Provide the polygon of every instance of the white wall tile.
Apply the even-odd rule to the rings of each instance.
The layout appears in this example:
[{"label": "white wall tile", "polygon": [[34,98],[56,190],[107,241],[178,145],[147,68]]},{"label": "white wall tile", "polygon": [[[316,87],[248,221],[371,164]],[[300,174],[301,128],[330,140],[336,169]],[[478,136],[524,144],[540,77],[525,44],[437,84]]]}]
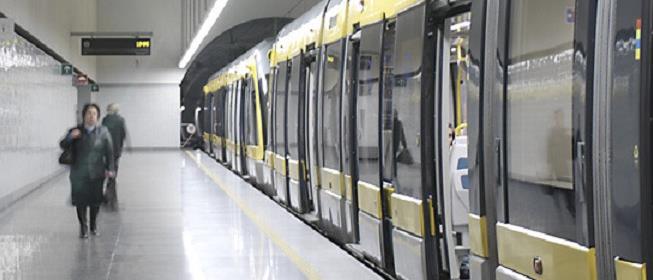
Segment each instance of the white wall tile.
[{"label": "white wall tile", "polygon": [[60,151],[58,143],[68,129],[74,125],[77,99],[76,90],[71,84],[71,76],[63,76],[59,74],[60,64],[18,36],[16,42],[0,45],[0,198],[17,190],[51,175],[62,168],[57,161]]}]

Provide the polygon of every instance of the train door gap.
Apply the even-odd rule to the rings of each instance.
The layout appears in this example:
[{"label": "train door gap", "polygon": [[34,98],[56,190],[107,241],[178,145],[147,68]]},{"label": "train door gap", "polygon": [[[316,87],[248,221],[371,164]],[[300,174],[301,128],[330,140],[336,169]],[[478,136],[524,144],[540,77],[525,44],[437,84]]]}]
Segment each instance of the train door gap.
[{"label": "train door gap", "polygon": [[440,118],[436,135],[440,138],[441,180],[440,186],[437,191],[440,198],[438,208],[442,240],[441,253],[444,269],[449,271],[451,279],[469,279],[469,243],[468,214],[470,213],[469,196],[470,181],[468,175],[467,146],[467,97],[469,74],[468,61],[471,12],[464,12],[444,18],[442,29],[442,38],[439,44],[438,78],[440,82],[440,100],[437,104]]}]

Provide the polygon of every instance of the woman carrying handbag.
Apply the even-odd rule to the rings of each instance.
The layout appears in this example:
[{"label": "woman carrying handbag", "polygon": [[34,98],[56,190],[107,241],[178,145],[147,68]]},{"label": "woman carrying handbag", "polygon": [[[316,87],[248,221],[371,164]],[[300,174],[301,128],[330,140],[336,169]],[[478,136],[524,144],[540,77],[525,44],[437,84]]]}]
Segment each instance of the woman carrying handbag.
[{"label": "woman carrying handbag", "polygon": [[[78,219],[80,224],[80,238],[88,238],[89,228],[92,235],[99,235],[96,222],[100,205],[103,201],[103,186],[105,178],[114,176],[114,161],[112,140],[108,130],[99,124],[100,110],[99,106],[95,104],[86,104],[82,110],[83,123],[69,130],[60,145],[64,151],[59,160],[62,164],[71,164],[70,175],[72,204],[76,206]],[[87,225],[87,209],[90,209],[90,221]]]}]

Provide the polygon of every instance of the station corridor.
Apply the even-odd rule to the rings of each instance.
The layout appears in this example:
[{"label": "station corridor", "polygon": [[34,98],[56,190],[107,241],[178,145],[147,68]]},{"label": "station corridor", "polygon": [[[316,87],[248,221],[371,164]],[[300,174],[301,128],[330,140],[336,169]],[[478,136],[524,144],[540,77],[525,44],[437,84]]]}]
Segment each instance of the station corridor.
[{"label": "station corridor", "polygon": [[98,223],[100,234],[83,240],[78,237],[79,227],[73,207],[69,205],[70,186],[67,171],[0,213],[0,279],[195,279],[380,279],[378,275],[244,181],[202,153],[172,150],[126,153],[122,159],[118,182],[120,209],[116,212],[101,211]]}]

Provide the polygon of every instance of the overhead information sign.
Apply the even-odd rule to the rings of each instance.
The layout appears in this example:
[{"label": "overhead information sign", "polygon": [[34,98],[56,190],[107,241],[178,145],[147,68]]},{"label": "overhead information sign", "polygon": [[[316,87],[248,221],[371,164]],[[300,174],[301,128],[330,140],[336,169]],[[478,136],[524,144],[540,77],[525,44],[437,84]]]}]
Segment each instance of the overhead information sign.
[{"label": "overhead information sign", "polygon": [[82,38],[82,55],[150,55],[151,45],[151,38]]}]

